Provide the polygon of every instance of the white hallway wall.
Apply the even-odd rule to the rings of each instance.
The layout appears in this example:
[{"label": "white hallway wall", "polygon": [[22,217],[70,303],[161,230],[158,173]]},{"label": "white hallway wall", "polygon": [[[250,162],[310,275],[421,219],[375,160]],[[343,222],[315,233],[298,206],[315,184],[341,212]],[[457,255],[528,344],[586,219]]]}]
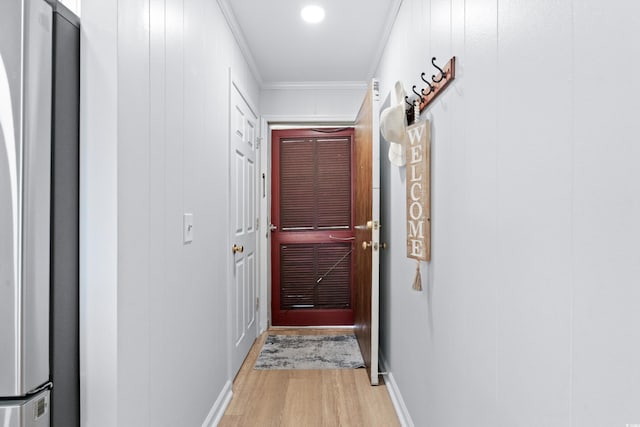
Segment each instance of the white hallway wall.
[{"label": "white hallway wall", "polygon": [[[117,1],[83,0],[82,52],[81,297],[82,421],[84,426],[199,426],[204,422],[218,398],[229,384],[227,324],[228,220],[228,132],[229,66],[254,103],[259,100],[258,88],[214,0],[125,0]],[[194,213],[195,237],[192,244],[182,245],[183,212]]]},{"label": "white hallway wall", "polygon": [[640,44],[636,33],[640,25],[640,3],[631,1],[509,0],[405,0],[377,73],[385,97],[395,80],[401,80],[408,91],[420,81],[420,72],[434,73],[429,59],[435,55],[441,64],[455,54],[459,60],[456,81],[422,117],[432,121],[433,142],[432,183],[433,262],[422,264],[424,293],[410,290],[416,265],[405,257],[405,172],[386,163],[383,172],[385,233],[391,244],[383,263],[382,350],[416,426],[619,426],[640,422],[640,254],[640,146],[636,132],[640,107]]},{"label": "white hallway wall", "polygon": [[333,84],[328,81],[325,85],[316,83],[296,85],[267,85],[261,90],[260,103],[261,114],[271,121],[281,122],[310,121],[317,122],[354,121],[366,90],[366,83],[339,83]]}]

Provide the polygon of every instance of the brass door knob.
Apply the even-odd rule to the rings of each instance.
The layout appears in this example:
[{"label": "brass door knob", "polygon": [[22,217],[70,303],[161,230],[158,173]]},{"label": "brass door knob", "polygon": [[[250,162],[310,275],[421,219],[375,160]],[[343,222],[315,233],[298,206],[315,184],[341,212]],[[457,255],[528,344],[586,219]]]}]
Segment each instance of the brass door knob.
[{"label": "brass door knob", "polygon": [[371,247],[372,245],[372,243],[367,241],[363,241],[362,246],[363,250],[365,250]]},{"label": "brass door knob", "polygon": [[236,245],[235,243],[232,247],[232,252],[233,254],[238,253],[243,253],[244,249],[245,248],[241,245]]},{"label": "brass door knob", "polygon": [[381,243],[380,244],[380,249],[386,249],[388,245],[386,244],[388,243],[383,242]]}]

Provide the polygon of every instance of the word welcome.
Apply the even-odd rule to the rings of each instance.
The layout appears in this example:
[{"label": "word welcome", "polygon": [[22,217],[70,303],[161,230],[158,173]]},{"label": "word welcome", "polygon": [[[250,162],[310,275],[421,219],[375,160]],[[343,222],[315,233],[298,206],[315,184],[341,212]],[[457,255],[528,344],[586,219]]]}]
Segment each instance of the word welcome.
[{"label": "word welcome", "polygon": [[429,181],[430,172],[429,167],[428,135],[429,133],[428,122],[424,121],[408,128],[409,142],[407,150],[407,257],[425,261],[430,260],[430,207],[429,198],[430,194]]}]

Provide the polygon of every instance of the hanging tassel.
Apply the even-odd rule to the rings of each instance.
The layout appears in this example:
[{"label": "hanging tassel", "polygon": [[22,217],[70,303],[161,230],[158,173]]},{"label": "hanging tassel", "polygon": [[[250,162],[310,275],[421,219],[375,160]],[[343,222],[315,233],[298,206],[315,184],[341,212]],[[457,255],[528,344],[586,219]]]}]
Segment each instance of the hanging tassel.
[{"label": "hanging tassel", "polygon": [[421,275],[420,268],[420,262],[418,259],[416,262],[416,274],[413,283],[413,289],[417,291],[422,291]]}]

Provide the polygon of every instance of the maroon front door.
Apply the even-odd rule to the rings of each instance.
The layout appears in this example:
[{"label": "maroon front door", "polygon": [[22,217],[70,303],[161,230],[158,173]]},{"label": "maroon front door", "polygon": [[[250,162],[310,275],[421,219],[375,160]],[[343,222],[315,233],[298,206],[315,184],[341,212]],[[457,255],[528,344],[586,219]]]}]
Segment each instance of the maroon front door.
[{"label": "maroon front door", "polygon": [[271,233],[272,242],[272,325],[282,326],[354,325],[353,264],[354,234],[353,188],[353,129],[312,129],[272,131],[272,222],[276,229]]}]

